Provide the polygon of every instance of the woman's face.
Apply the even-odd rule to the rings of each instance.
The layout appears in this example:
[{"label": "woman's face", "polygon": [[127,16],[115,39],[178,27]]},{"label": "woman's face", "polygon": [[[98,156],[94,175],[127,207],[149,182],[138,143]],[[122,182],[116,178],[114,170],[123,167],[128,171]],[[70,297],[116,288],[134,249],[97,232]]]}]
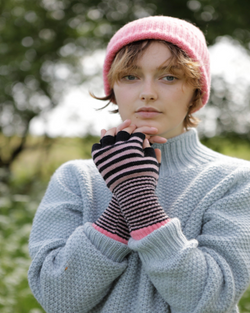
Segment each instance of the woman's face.
[{"label": "woman's face", "polygon": [[186,83],[181,71],[177,70],[177,75],[170,74],[167,69],[167,64],[166,60],[171,57],[171,53],[167,46],[158,42],[153,42],[136,62],[133,70],[127,74],[114,84],[114,88],[115,97],[122,120],[130,119],[137,127],[146,126],[156,127],[158,130],[158,135],[169,138],[179,135],[184,132],[183,122],[186,115],[194,93],[194,88]]}]

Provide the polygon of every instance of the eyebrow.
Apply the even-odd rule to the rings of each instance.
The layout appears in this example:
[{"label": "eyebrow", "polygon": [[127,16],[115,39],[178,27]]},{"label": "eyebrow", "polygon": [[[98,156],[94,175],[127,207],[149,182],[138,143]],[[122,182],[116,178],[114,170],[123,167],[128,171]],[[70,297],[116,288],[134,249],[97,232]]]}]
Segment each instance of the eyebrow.
[{"label": "eyebrow", "polygon": [[141,70],[141,67],[136,65],[133,65],[131,66],[133,70]]},{"label": "eyebrow", "polygon": [[168,66],[169,65],[165,66],[162,66],[164,67],[160,66],[156,69],[161,71],[173,69],[176,70],[181,70],[181,69],[178,65],[174,65]]},{"label": "eyebrow", "polygon": [[[177,70],[181,70],[181,68],[177,65],[171,65],[170,68],[167,64],[166,66],[160,66],[156,68],[158,72],[159,71],[163,71],[172,69]],[[137,65],[132,65],[132,69],[135,70],[141,70],[141,67]]]}]

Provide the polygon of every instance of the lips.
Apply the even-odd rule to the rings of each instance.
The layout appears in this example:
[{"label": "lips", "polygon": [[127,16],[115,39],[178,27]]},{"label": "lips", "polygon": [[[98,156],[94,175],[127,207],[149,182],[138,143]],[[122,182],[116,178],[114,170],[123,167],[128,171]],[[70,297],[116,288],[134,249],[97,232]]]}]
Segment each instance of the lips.
[{"label": "lips", "polygon": [[162,113],[156,109],[152,107],[142,107],[140,108],[135,112],[138,118],[139,117],[145,119],[149,119],[156,118]]},{"label": "lips", "polygon": [[156,109],[152,107],[143,107],[139,109],[136,111],[136,113],[141,112],[154,112],[159,113],[161,112]]}]

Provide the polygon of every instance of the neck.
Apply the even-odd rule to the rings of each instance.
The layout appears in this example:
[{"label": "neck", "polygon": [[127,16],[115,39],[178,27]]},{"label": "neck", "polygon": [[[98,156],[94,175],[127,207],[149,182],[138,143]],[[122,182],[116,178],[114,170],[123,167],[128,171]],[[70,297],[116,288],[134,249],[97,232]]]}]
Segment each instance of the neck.
[{"label": "neck", "polygon": [[169,139],[165,144],[154,144],[152,148],[157,148],[161,150],[162,155],[162,159],[160,171],[160,176],[171,175],[175,173],[189,168],[198,166],[208,162],[215,158],[216,154],[218,157],[217,153],[207,148],[200,143],[196,129],[193,128],[180,135]]}]

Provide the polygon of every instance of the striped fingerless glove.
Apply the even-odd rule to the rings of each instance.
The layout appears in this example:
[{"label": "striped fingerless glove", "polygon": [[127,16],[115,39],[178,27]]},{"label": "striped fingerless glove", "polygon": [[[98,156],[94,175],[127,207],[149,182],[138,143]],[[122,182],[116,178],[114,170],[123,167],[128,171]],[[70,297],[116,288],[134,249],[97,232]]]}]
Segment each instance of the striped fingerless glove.
[{"label": "striped fingerless glove", "polygon": [[121,211],[117,200],[115,196],[114,194],[107,208],[100,217],[93,225],[94,228],[98,230],[98,231],[115,240],[121,242],[125,244],[127,244],[128,240],[129,240],[130,236],[129,230],[127,224]]},{"label": "striped fingerless glove", "polygon": [[131,135],[125,131],[121,131],[115,136],[105,136],[101,139],[100,144],[94,144],[92,148],[92,157],[98,169],[105,181],[107,185],[116,197],[119,203],[120,208],[127,222],[131,236],[135,239],[141,239],[156,229],[164,225],[169,221],[168,217],[160,205],[155,194],[155,190],[159,174],[159,165],[157,161],[154,149],[150,147],[143,149],[143,142],[146,136],[141,133],[134,133]]}]

